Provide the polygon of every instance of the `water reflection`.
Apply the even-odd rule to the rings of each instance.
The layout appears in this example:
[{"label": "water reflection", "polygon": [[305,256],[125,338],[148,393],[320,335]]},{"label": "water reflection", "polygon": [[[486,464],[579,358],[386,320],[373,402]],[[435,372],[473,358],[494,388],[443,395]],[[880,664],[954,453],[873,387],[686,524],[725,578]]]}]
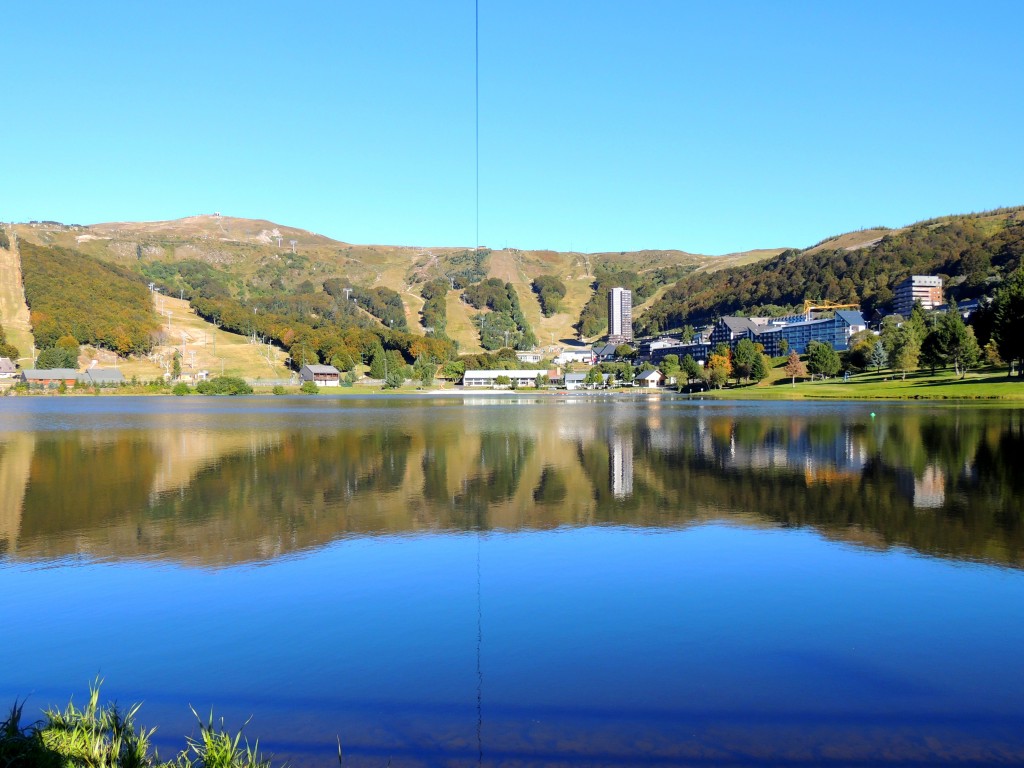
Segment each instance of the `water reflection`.
[{"label": "water reflection", "polygon": [[[443,407],[404,403],[390,407],[287,407],[235,413],[221,405],[216,414],[198,412],[183,421],[155,417],[111,425],[107,414],[73,421],[67,429],[0,431],[0,552],[13,559],[42,560],[80,554],[98,558],[160,558],[213,566],[266,559],[319,546],[344,536],[450,530],[548,528],[567,525],[678,526],[716,518],[749,525],[814,526],[832,537],[873,547],[908,546],[928,554],[1021,565],[1024,554],[1024,479],[1018,465],[1024,450],[1024,419],[1019,409],[887,407],[874,416],[859,406],[821,408],[708,406],[669,401],[508,403],[481,398],[480,407]],[[4,414],[9,423],[24,424],[25,414]]]}]

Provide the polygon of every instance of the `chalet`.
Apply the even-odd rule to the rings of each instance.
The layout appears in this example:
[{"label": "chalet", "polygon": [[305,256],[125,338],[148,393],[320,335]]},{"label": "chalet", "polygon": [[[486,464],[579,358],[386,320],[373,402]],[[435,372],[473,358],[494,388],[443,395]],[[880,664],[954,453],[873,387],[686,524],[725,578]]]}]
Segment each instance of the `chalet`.
[{"label": "chalet", "polygon": [[636,386],[646,388],[657,388],[661,386],[665,383],[665,376],[658,370],[654,369],[645,372],[636,376],[635,380]]},{"label": "chalet", "polygon": [[24,369],[21,374],[21,381],[30,385],[39,386],[58,386],[62,383],[68,386],[76,385],[79,375],[77,370],[68,368],[55,368],[53,369]]},{"label": "chalet", "polygon": [[0,357],[0,379],[9,379],[17,377],[16,365],[10,358],[4,357]]},{"label": "chalet", "polygon": [[318,386],[340,386],[340,371],[335,367],[331,365],[325,365],[313,364],[311,365],[304,365],[300,370],[300,379],[304,382],[314,381]]},{"label": "chalet", "polygon": [[594,351],[589,348],[575,347],[577,348],[564,347],[558,355],[554,358],[554,362],[559,365],[564,365],[570,363],[582,363],[588,365],[592,365],[595,361]]},{"label": "chalet", "polygon": [[516,357],[520,362],[532,364],[540,362],[543,358],[541,352],[531,351],[516,351]]}]

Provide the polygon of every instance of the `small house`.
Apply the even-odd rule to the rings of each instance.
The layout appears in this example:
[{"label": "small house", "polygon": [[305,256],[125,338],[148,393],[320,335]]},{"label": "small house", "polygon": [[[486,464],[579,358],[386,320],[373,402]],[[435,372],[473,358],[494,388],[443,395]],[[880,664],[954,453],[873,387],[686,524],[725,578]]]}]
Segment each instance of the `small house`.
[{"label": "small house", "polygon": [[304,383],[310,381],[314,382],[319,386],[340,386],[340,371],[335,367],[331,365],[324,365],[314,364],[312,365],[304,365],[300,370],[300,378]]},{"label": "small house", "polygon": [[663,385],[665,377],[659,370],[653,369],[645,372],[636,376],[635,381],[637,386],[645,388],[657,388]]},{"label": "small house", "polygon": [[0,379],[9,379],[17,377],[16,365],[10,358],[4,357],[0,357]]},{"label": "small house", "polygon": [[593,349],[575,347],[577,348],[564,347],[561,351],[558,356],[554,358],[554,362],[559,365],[563,365],[571,363],[580,363],[588,365],[594,364],[595,358]]},{"label": "small house", "polygon": [[543,358],[541,352],[531,351],[516,351],[516,359],[523,363],[532,364],[539,363]]}]

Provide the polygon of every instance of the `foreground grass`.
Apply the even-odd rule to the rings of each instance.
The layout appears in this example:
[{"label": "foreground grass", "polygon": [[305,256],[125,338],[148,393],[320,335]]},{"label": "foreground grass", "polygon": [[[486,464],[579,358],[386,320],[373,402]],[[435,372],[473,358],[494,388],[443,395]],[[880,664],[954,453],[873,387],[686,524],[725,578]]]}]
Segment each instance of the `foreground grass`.
[{"label": "foreground grass", "polygon": [[215,725],[212,713],[206,723],[196,714],[200,736],[186,738],[186,747],[173,760],[163,761],[149,748],[154,729],[147,730],[135,724],[139,704],[122,710],[115,704],[99,704],[100,680],[90,687],[89,700],[81,710],[70,701],[65,710],[47,709],[41,721],[23,726],[23,703],[14,703],[6,720],[0,723],[0,767],[12,768],[270,768],[271,763],[259,756],[258,743],[250,747],[241,730],[232,735],[225,731],[223,721]]},{"label": "foreground grass", "polygon": [[969,373],[961,380],[953,371],[919,372],[907,375],[905,379],[886,371],[855,374],[845,381],[841,378],[814,381],[798,380],[794,387],[781,369],[773,369],[770,378],[760,384],[712,391],[703,395],[711,397],[725,399],[779,400],[828,399],[914,399],[1003,400],[1024,401],[1024,381],[1018,377],[1008,378],[1005,370],[990,369]]}]

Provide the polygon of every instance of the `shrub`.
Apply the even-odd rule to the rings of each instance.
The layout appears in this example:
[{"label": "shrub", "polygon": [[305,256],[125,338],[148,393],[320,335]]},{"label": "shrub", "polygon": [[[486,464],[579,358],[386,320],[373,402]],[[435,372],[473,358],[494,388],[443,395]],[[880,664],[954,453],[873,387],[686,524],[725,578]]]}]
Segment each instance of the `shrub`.
[{"label": "shrub", "polygon": [[283,395],[287,393],[283,385],[275,385],[272,389],[272,395]]},{"label": "shrub", "polygon": [[187,383],[183,382],[178,382],[172,389],[172,394],[176,396],[182,396],[190,394],[192,390]]},{"label": "shrub", "polygon": [[300,387],[300,392],[303,394],[307,394],[314,395],[319,394],[319,386],[313,381],[305,381]]},{"label": "shrub", "polygon": [[198,383],[195,390],[198,394],[207,395],[229,395],[252,394],[253,390],[244,380],[238,377],[226,376],[222,376]]}]

